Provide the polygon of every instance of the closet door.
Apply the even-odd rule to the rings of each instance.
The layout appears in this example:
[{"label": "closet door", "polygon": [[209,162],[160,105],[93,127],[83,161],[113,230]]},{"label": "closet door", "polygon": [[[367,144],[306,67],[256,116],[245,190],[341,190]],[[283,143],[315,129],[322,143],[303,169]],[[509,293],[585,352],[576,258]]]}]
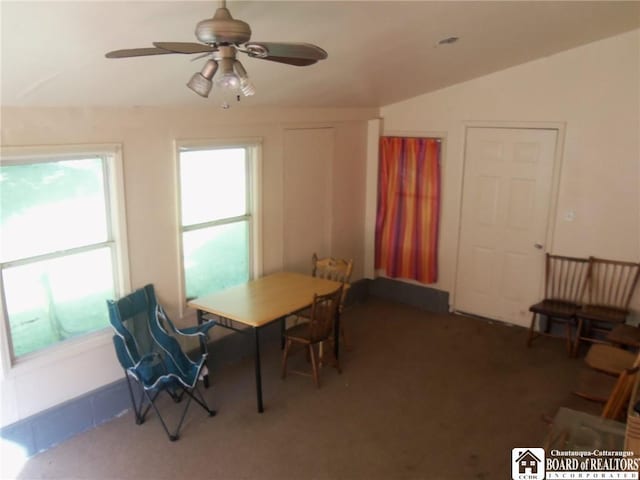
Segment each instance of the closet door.
[{"label": "closet door", "polygon": [[311,273],[311,256],[315,252],[322,256],[331,254],[332,170],[334,154],[334,128],[311,128],[309,129],[287,129],[284,133],[284,164],[283,195],[284,233],[283,237],[284,263],[285,270],[306,273]]}]

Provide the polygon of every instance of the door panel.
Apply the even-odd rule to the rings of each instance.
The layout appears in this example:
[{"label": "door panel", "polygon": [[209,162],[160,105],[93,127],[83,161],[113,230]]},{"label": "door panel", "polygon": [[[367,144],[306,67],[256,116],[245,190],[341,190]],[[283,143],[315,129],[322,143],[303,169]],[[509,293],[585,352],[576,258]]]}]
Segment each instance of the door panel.
[{"label": "door panel", "polygon": [[557,130],[533,129],[469,128],[466,135],[465,167],[455,308],[461,311],[525,326],[529,321],[528,307],[537,300],[543,273],[543,250],[535,249],[535,244],[544,244],[548,223]]}]

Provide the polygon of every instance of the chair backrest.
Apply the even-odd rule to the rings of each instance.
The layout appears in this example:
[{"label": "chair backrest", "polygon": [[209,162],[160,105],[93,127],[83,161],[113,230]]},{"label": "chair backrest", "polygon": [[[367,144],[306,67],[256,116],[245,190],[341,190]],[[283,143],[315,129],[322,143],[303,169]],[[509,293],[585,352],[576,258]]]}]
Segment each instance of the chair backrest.
[{"label": "chair backrest", "polygon": [[116,301],[107,300],[110,322],[116,333],[113,340],[118,359],[125,370],[132,369],[146,356],[151,354],[155,355],[155,360],[144,368],[135,370],[145,386],[153,385],[161,375],[176,380],[189,387],[194,386],[207,354],[203,353],[198,363],[192,361],[183,351],[178,341],[166,331],[175,329],[162,307],[158,304],[153,285],[149,284]]},{"label": "chair backrest", "polygon": [[640,264],[636,263],[603,259],[602,258],[590,257],[590,276],[588,292],[588,303],[592,305],[611,307],[619,309],[624,311],[628,311],[629,305],[640,276]]},{"label": "chair backrest", "polygon": [[154,317],[157,303],[153,285],[149,285],[137,290],[117,300],[107,300],[110,323],[115,330],[114,341],[118,358],[123,368],[127,369],[138,363],[144,356],[158,351],[158,346],[154,341],[149,328],[149,320]]},{"label": "chair backrest", "polygon": [[[332,257],[319,258],[315,252],[312,257],[312,276],[340,282],[345,286],[349,284],[353,267],[353,260],[339,259]],[[347,291],[344,287],[340,301],[340,309],[343,306]]]},{"label": "chair backrest", "polygon": [[554,255],[547,253],[545,261],[545,299],[567,302],[572,304],[579,305],[583,298],[589,275],[590,261],[586,258],[582,258]]},{"label": "chair backrest", "polygon": [[309,322],[310,342],[318,342],[328,339],[333,333],[337,313],[342,298],[343,286],[341,286],[333,292],[323,295],[314,295]]},{"label": "chair backrest", "polygon": [[312,276],[331,280],[340,282],[347,285],[350,281],[353,265],[353,260],[339,259],[332,257],[319,258],[315,252],[312,257]]}]

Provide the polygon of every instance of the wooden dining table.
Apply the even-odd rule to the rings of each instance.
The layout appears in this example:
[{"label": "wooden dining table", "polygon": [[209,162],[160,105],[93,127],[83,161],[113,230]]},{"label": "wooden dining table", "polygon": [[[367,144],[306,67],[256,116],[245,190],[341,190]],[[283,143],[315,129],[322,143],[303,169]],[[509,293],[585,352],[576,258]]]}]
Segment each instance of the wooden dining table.
[{"label": "wooden dining table", "polygon": [[[235,326],[236,323],[249,328],[254,338],[254,356],[257,408],[259,413],[263,413],[262,384],[260,354],[260,330],[275,322],[281,321],[281,333],[285,333],[285,318],[312,305],[314,294],[323,295],[333,292],[343,284],[339,282],[290,272],[278,272],[189,301],[188,306],[197,309],[198,324],[202,323],[207,315],[218,317],[218,325],[237,331],[247,331],[247,328],[242,329]],[[336,358],[339,358],[339,312],[337,313],[334,329],[334,351]]]}]

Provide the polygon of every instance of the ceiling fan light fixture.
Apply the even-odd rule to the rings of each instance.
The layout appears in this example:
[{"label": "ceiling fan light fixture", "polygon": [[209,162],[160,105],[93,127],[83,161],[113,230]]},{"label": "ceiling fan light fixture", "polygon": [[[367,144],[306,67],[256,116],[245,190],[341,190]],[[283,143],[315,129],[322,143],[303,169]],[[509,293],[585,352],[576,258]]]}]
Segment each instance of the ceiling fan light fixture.
[{"label": "ceiling fan light fixture", "polygon": [[245,97],[255,95],[256,90],[254,85],[249,78],[245,69],[239,60],[234,61],[234,69],[236,73],[240,80],[240,89]]},{"label": "ceiling fan light fixture", "polygon": [[191,78],[187,85],[193,91],[203,97],[207,98],[212,88],[212,79],[218,69],[218,63],[214,60],[208,60],[201,72],[196,72]]},{"label": "ceiling fan light fixture", "polygon": [[215,81],[216,86],[219,88],[231,90],[237,90],[240,86],[240,80],[234,71],[234,66],[235,58],[222,58],[219,62],[220,72]]}]

